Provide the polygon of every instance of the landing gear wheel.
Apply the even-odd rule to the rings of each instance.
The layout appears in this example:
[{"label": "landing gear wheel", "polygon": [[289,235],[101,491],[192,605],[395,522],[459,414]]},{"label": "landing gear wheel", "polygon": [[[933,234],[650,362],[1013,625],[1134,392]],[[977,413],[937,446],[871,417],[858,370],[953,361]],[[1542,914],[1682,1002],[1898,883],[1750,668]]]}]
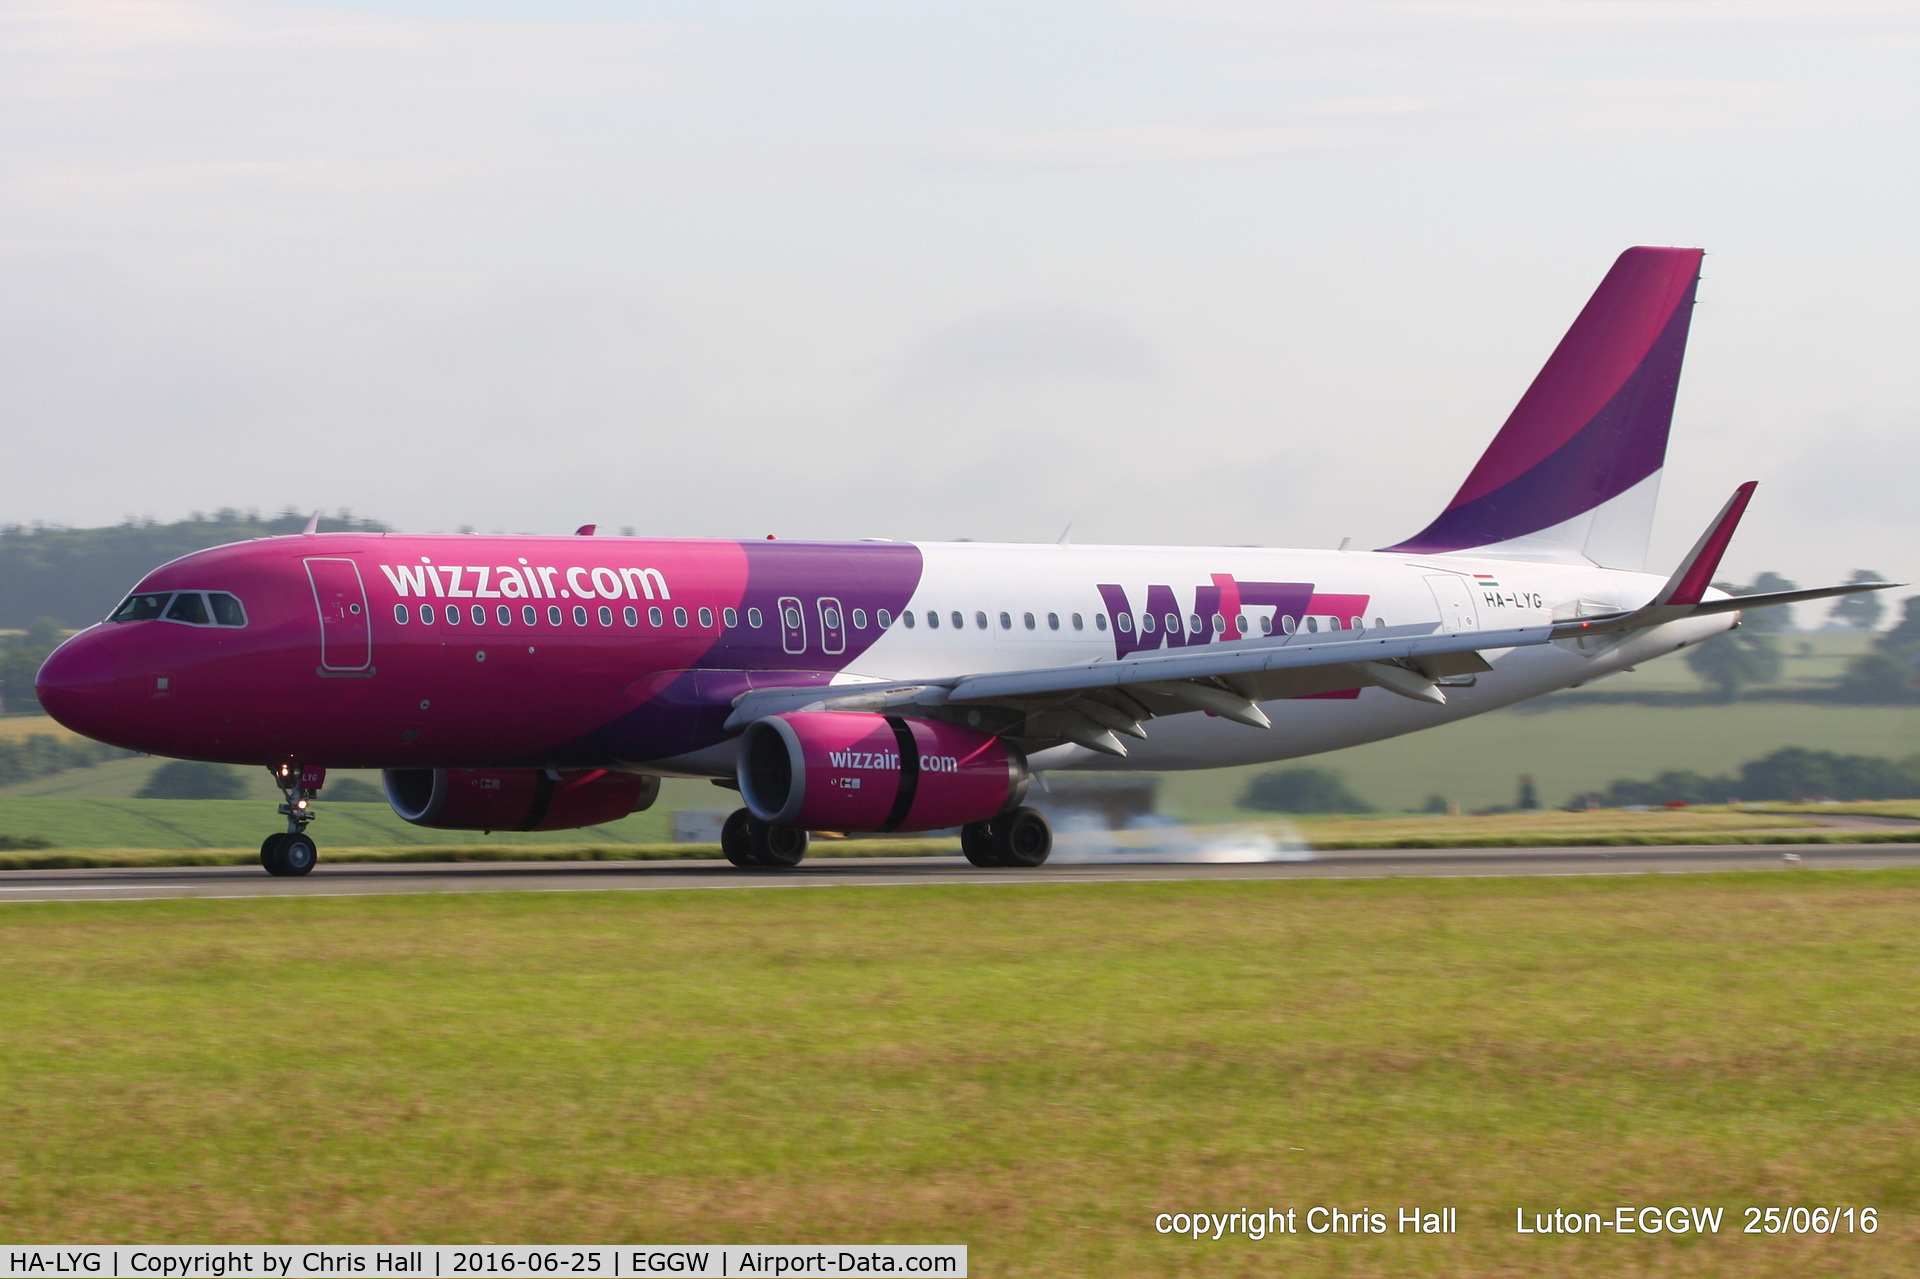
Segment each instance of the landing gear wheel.
[{"label": "landing gear wheel", "polygon": [[736,868],[758,868],[761,864],[756,851],[756,828],[764,827],[747,809],[741,808],[730,815],[723,825],[720,840],[723,854]]},{"label": "landing gear wheel", "polygon": [[963,826],[961,830],[961,847],[966,858],[973,866],[981,868],[994,868],[1002,865],[998,852],[994,846],[991,822],[977,822]]},{"label": "landing gear wheel", "polygon": [[317,862],[317,848],[313,840],[303,833],[280,833],[268,837],[263,843],[261,850],[261,863],[270,875],[286,877],[304,876],[312,871]]},{"label": "landing gear wheel", "polygon": [[283,869],[281,873],[290,876],[303,876],[311,873],[317,863],[317,846],[311,838],[302,832],[285,836],[279,850],[279,860]]},{"label": "landing gear wheel", "polygon": [[769,868],[788,868],[798,865],[805,856],[810,840],[807,830],[792,827],[771,825],[756,822],[757,829],[754,833],[754,851],[759,865]]},{"label": "landing gear wheel", "polygon": [[1050,827],[1044,815],[1032,808],[1023,807],[994,820],[991,825],[993,847],[999,858],[999,864],[1008,867],[1031,868],[1040,866],[1046,861],[1051,851],[1052,837]]}]

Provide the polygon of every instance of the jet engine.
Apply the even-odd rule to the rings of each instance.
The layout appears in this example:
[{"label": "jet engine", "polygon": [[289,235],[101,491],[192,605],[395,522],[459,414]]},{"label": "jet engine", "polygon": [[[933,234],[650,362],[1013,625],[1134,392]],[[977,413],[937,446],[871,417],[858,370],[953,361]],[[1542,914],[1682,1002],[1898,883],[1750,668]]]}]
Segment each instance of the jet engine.
[{"label": "jet engine", "polygon": [[649,807],[659,794],[659,778],[604,770],[501,769],[497,770],[431,769],[389,769],[382,774],[386,793],[393,810],[408,823],[429,828],[460,830],[558,830],[608,823]]},{"label": "jet engine", "polygon": [[747,809],[761,822],[804,829],[851,831],[929,830],[982,822],[1020,806],[1030,779],[1023,755],[993,735],[939,722],[870,713],[799,712],[762,718],[746,727],[739,750],[738,781]]}]

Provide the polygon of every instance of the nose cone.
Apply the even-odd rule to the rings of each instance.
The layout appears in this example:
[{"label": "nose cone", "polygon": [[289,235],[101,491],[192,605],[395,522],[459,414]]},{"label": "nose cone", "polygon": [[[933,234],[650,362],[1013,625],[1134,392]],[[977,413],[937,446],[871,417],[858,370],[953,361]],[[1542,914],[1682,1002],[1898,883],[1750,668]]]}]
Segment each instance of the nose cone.
[{"label": "nose cone", "polygon": [[118,673],[109,632],[99,626],[67,640],[49,656],[36,677],[35,692],[43,708],[61,725],[87,736],[110,741],[109,723]]}]

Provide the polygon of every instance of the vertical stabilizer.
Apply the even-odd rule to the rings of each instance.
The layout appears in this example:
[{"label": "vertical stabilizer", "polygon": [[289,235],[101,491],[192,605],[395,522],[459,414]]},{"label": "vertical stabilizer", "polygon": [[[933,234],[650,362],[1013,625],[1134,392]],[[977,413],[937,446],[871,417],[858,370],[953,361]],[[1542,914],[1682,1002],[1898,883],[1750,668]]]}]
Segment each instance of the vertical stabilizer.
[{"label": "vertical stabilizer", "polygon": [[1638,570],[1643,567],[1703,252],[1697,249],[1637,247],[1622,253],[1444,512],[1418,535],[1386,550],[1434,554],[1452,552],[1566,562],[1589,561],[1606,567]]}]

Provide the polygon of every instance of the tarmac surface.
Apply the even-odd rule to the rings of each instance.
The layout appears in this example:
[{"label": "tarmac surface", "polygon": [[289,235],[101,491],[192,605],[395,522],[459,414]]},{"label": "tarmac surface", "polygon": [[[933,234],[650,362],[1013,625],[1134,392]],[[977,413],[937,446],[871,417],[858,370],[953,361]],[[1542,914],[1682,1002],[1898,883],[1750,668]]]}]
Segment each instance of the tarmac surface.
[{"label": "tarmac surface", "polygon": [[913,886],[938,884],[1017,885],[1105,882],[1330,878],[1559,876],[1770,870],[1920,867],[1920,843],[1401,850],[1359,850],[1296,855],[1290,860],[1247,862],[1147,861],[1138,857],[1045,866],[1029,870],[977,870],[957,856],[916,858],[814,858],[789,871],[738,871],[722,861],[412,863],[326,863],[304,878],[281,880],[253,866],[105,868],[0,872],[0,902],[362,895],[441,892],[560,892],[704,889]]}]

